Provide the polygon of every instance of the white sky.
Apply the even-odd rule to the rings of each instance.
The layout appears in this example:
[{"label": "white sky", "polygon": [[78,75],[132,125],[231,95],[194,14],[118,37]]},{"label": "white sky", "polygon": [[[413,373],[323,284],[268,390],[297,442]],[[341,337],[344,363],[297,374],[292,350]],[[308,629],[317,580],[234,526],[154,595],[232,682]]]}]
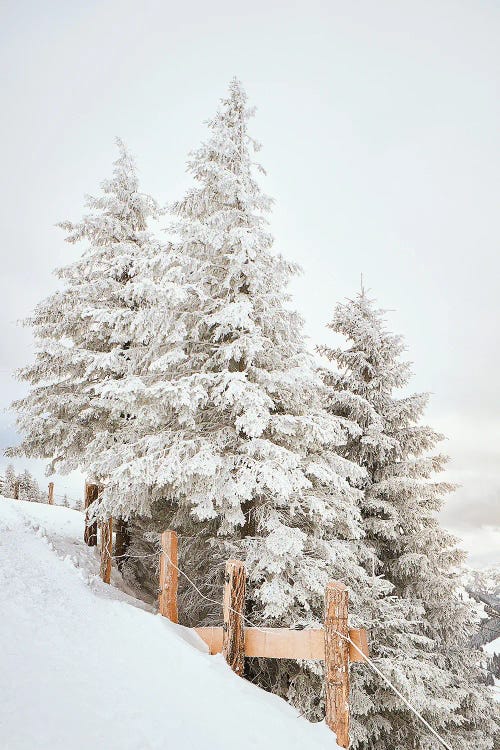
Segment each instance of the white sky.
[{"label": "white sky", "polygon": [[[314,342],[329,341],[325,325],[336,301],[357,291],[361,271],[367,285],[390,314],[390,327],[406,336],[415,368],[414,389],[434,392],[427,419],[449,437],[444,449],[451,455],[450,477],[464,485],[449,501],[443,517],[446,525],[463,537],[474,565],[498,562],[500,545],[499,264],[500,5],[495,1],[331,1],[171,2],[160,1],[36,2],[4,0],[0,12],[0,64],[2,88],[0,209],[2,230],[0,397],[4,406],[23,391],[10,374],[33,356],[30,334],[15,323],[29,314],[36,302],[56,287],[51,271],[76,255],[54,223],[81,217],[84,193],[95,192],[115,157],[113,137],[121,135],[138,159],[143,188],[163,202],[181,196],[189,182],[185,174],[186,154],[205,136],[203,121],[212,115],[232,75],[240,77],[258,110],[252,132],[265,146],[259,157],[269,173],[262,186],[277,200],[271,224],[278,249],[305,269],[293,287],[296,305],[306,317],[308,334]],[[16,441],[11,415],[0,415],[0,449]],[[79,494],[81,479],[56,478],[56,490]]]}]

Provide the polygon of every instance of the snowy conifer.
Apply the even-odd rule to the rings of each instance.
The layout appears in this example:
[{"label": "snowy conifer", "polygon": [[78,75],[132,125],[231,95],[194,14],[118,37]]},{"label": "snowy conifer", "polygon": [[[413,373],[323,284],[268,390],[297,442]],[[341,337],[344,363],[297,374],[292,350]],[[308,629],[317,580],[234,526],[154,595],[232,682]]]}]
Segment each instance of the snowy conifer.
[{"label": "snowy conifer", "polygon": [[143,285],[139,268],[162,250],[147,231],[147,220],[158,215],[158,208],[152,198],[140,192],[134,163],[122,142],[118,140],[119,158],[115,163],[112,178],[102,183],[102,197],[87,197],[88,213],[80,223],[63,222],[60,226],[68,232],[67,241],[73,243],[85,242],[84,252],[76,261],[56,273],[65,285],[38,306],[28,324],[32,326],[37,347],[35,362],[20,372],[20,377],[32,385],[29,394],[12,405],[18,410],[18,428],[25,436],[20,446],[10,450],[11,455],[19,454],[49,460],[51,469],[57,466],[61,474],[78,468],[96,482],[105,478],[93,475],[92,468],[97,436],[99,445],[112,443],[114,433],[122,423],[134,417],[113,395],[113,386],[118,389],[130,387],[129,373],[136,366],[148,344],[141,314],[150,290]]},{"label": "snowy conifer", "polygon": [[[369,476],[361,507],[367,544],[373,554],[367,564],[374,574],[381,574],[394,586],[388,607],[406,608],[407,623],[401,621],[401,631],[396,639],[391,628],[384,628],[384,612],[380,609],[373,623],[372,649],[382,670],[455,750],[493,747],[492,704],[480,681],[479,653],[471,649],[470,640],[476,624],[473,609],[457,595],[458,581],[455,573],[463,558],[454,538],[441,528],[437,514],[451,485],[436,480],[433,475],[443,469],[447,458],[431,453],[442,436],[419,422],[428,399],[427,394],[399,395],[398,390],[408,385],[411,364],[400,359],[405,347],[402,338],[386,331],[383,311],[377,309],[362,289],[356,299],[337,305],[330,328],[348,340],[348,348],[319,348],[338,368],[324,373],[328,391],[328,408],[332,414],[354,421],[361,428],[358,434],[351,432],[342,454],[365,469]],[[356,670],[353,709],[358,719],[354,747],[373,750],[391,750],[397,747],[436,748],[436,741],[411,713],[368,669]]]},{"label": "snowy conifer", "polygon": [[287,308],[287,281],[297,268],[274,253],[266,219],[272,201],[261,192],[253,173],[252,152],[257,145],[248,135],[247,124],[251,114],[240,82],[233,80],[227,97],[209,125],[210,137],[192,156],[188,166],[197,184],[175,208],[178,220],[174,228],[180,239],[177,249],[197,283],[196,297],[188,302],[182,315],[187,333],[183,359],[179,362],[174,387],[189,388],[193,396],[182,418],[186,425],[172,457],[177,461],[180,450],[185,456],[179,494],[200,521],[216,520],[219,533],[244,537],[255,595],[264,619],[287,618],[296,624],[309,622],[311,603],[321,606],[329,563],[335,556],[335,543],[322,545],[320,523],[328,530],[340,517],[345,537],[357,536],[357,513],[346,477],[356,469],[338,461],[331,448],[345,439],[343,424],[323,414],[317,394],[319,385],[304,347],[301,319]]},{"label": "snowy conifer", "polygon": [[9,498],[14,498],[16,494],[17,476],[13,465],[9,464],[6,469],[3,482],[2,491],[3,496]]},{"label": "snowy conifer", "polygon": [[[164,303],[166,323],[161,346],[152,346],[149,368],[137,373],[138,415],[116,435],[121,450],[100,451],[99,460],[109,467],[116,460],[102,495],[101,512],[124,517],[152,515],[156,532],[170,525],[181,532],[181,566],[209,596],[221,598],[221,561],[235,555],[246,559],[250,577],[247,612],[254,621],[301,627],[322,622],[325,583],[340,571],[343,581],[367,576],[356,560],[350,540],[359,537],[358,493],[351,485],[364,473],[335,452],[354,425],[325,413],[320,400],[322,384],[305,349],[301,318],[288,308],[287,282],[297,268],[273,252],[266,218],[272,201],[261,192],[254,175],[253,152],[257,147],[246,130],[251,113],[241,84],[234,80],[214,119],[209,122],[209,139],[192,155],[188,165],[196,184],[174,208],[173,242],[167,266],[160,271],[183,286],[184,293]],[[319,683],[293,665],[273,662],[275,688],[311,712],[310,697],[319,698]],[[135,566],[146,565],[137,558],[150,552],[140,532],[145,527],[138,518],[132,524]],[[189,611],[189,596],[203,606],[196,592],[181,591],[181,617],[190,624],[201,624],[199,611]],[[371,589],[377,595],[378,581]]]},{"label": "snowy conifer", "polygon": [[22,500],[30,502],[41,502],[41,493],[37,482],[27,469],[18,477],[19,489],[19,500]]}]

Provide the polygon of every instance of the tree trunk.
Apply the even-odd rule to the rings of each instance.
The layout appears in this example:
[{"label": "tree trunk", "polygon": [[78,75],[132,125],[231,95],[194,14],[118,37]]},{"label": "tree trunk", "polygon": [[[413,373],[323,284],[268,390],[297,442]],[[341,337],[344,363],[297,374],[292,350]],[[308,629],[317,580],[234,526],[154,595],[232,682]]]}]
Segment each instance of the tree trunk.
[{"label": "tree trunk", "polygon": [[128,526],[128,522],[122,519],[115,519],[115,553],[114,555],[117,562],[117,568],[121,571],[126,558],[126,553],[130,544],[130,535]]},{"label": "tree trunk", "polygon": [[85,488],[85,520],[84,541],[89,546],[97,546],[97,522],[89,523],[89,509],[92,503],[98,499],[98,485],[86,483]]}]

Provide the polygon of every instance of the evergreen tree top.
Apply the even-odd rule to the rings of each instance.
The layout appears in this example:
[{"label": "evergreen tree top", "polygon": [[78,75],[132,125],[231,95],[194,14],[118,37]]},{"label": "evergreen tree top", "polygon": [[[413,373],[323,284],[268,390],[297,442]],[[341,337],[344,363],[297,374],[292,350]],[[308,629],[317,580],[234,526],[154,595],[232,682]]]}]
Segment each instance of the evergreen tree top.
[{"label": "evergreen tree top", "polygon": [[113,164],[112,177],[101,181],[102,196],[96,197],[87,194],[85,204],[93,212],[85,215],[79,224],[68,221],[58,223],[60,227],[69,232],[66,240],[72,244],[86,238],[92,245],[99,246],[136,241],[137,234],[145,231],[147,218],[157,218],[161,213],[157,203],[152,197],[139,191],[139,182],[135,160],[121,139],[116,138],[119,155]]},{"label": "evergreen tree top", "polygon": [[347,349],[322,347],[319,350],[331,359],[335,359],[340,367],[345,369],[355,379],[366,384],[366,390],[382,390],[387,391],[405,386],[409,382],[411,375],[411,363],[398,359],[406,350],[404,339],[401,335],[391,333],[387,330],[385,322],[386,310],[377,307],[374,299],[370,299],[363,287],[355,298],[338,304],[335,309],[332,321],[327,326],[335,332],[344,335],[352,344]]},{"label": "evergreen tree top", "polygon": [[[419,424],[428,402],[429,393],[400,394],[396,392],[408,385],[412,374],[411,363],[400,357],[406,350],[404,338],[387,330],[386,323],[386,310],[377,307],[376,303],[363,289],[353,298],[337,304],[329,328],[347,339],[347,347],[318,346],[318,351],[336,365],[336,369],[323,371],[324,382],[329,386],[328,407],[332,412],[355,420],[363,430],[364,436],[360,447],[366,460],[370,457],[379,467],[383,456],[391,465],[391,471],[399,472],[393,461],[409,461],[409,472],[418,471],[414,465],[411,469],[412,457],[420,456],[419,465],[421,471],[429,475],[429,458],[421,455],[432,449],[444,437],[428,426]],[[443,456],[436,456],[433,460],[436,466],[445,460]]]},{"label": "evergreen tree top", "polygon": [[261,226],[264,218],[255,214],[269,211],[272,204],[272,199],[262,193],[253,176],[253,169],[264,172],[263,168],[252,160],[252,154],[260,149],[260,144],[248,134],[248,123],[256,109],[247,107],[247,96],[240,81],[234,78],[229,85],[228,95],[221,100],[217,113],[212,119],[207,121],[210,136],[199,148],[191,152],[188,162],[188,169],[199,184],[187,193],[184,199],[174,206],[175,212],[189,219],[206,219],[214,214],[226,213],[228,221],[234,220],[236,213],[242,225]]}]

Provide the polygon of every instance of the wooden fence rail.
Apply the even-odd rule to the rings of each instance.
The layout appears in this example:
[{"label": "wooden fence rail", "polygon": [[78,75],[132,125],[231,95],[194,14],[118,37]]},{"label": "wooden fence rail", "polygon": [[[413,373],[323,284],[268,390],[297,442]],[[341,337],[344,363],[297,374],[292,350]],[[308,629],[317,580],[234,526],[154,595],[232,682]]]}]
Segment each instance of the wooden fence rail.
[{"label": "wooden fence rail", "polygon": [[[325,660],[325,632],[324,628],[297,630],[282,628],[246,627],[244,631],[244,655],[250,657],[299,659],[308,660]],[[368,654],[367,630],[349,628],[349,636],[355,645],[348,643],[349,663],[363,662]],[[212,654],[223,653],[222,645],[223,627],[199,627],[193,628],[206,644]],[[355,647],[356,646],[362,653],[361,655]]]}]

